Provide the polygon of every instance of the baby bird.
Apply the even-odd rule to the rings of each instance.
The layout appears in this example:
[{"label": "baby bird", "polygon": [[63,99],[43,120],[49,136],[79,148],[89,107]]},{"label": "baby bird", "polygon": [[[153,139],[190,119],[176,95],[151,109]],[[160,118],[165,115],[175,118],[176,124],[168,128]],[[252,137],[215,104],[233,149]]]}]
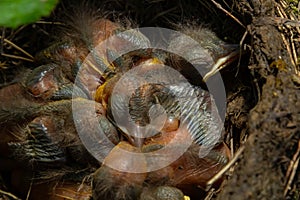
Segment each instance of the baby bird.
[{"label": "baby bird", "polygon": [[[105,199],[128,200],[172,199],[176,200],[185,199],[184,195],[197,196],[207,181],[223,167],[230,159],[228,148],[222,141],[222,124],[214,100],[209,93],[198,85],[192,84],[198,77],[191,65],[200,66],[204,81],[233,60],[238,54],[238,46],[228,45],[217,37],[214,33],[203,27],[184,27],[178,31],[193,38],[193,42],[180,35],[172,38],[165,53],[150,48],[149,38],[137,31],[122,32],[130,28],[106,18],[95,11],[82,13],[74,13],[73,21],[68,24],[69,31],[65,31],[59,42],[40,52],[35,56],[35,61],[40,66],[26,74],[22,81],[0,89],[0,125],[5,128],[0,130],[0,161],[0,171],[11,171],[11,177],[22,177],[28,186],[22,188],[22,180],[11,180],[10,184],[24,196],[31,180],[36,180],[35,175],[48,170],[50,175],[59,168],[67,169],[74,173],[88,167],[99,168],[93,175],[92,197],[96,200]],[[112,93],[127,71],[142,66],[140,73],[150,77],[164,80],[158,83],[147,82],[128,94],[126,89],[131,87],[134,82],[126,82],[118,93]],[[141,127],[150,123],[152,119],[159,124],[162,114],[156,110],[151,113],[151,108],[159,104],[164,110],[165,119],[160,127],[156,126],[140,136],[139,129],[132,128],[125,122],[118,123],[117,117],[122,118],[127,109],[132,121]],[[175,160],[158,169],[150,170],[156,160],[146,155],[165,148],[169,148],[166,152]],[[163,64],[168,64],[171,68],[179,71],[182,75],[176,76],[164,68]],[[101,131],[114,146],[111,150],[99,135]],[[182,148],[189,140],[191,142],[180,156],[174,150]],[[101,163],[92,157],[100,154],[107,155]],[[132,47],[139,49],[124,55],[117,54]],[[139,154],[141,159],[136,160],[123,151],[133,154]],[[209,151],[200,156],[199,151],[208,147]],[[122,166],[125,171],[117,170],[111,166]],[[15,162],[19,164],[12,168],[8,161]],[[117,116],[113,115],[113,110],[117,110]],[[123,100],[129,96],[129,102]],[[139,169],[136,174],[133,169]],[[105,45],[98,45],[105,41]],[[99,129],[95,129],[95,122]],[[167,79],[170,83],[164,84]],[[178,56],[175,52],[181,52]]]}]

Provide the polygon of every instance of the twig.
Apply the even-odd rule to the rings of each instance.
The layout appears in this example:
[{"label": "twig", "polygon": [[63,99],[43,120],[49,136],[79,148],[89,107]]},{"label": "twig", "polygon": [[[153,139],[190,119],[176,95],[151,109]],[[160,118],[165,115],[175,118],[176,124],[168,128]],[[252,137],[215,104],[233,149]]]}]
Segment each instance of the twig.
[{"label": "twig", "polygon": [[233,133],[232,126],[230,132],[230,138],[231,136],[230,141],[230,147],[231,157],[235,156],[234,155],[234,146]]},{"label": "twig", "polygon": [[294,59],[295,64],[294,62],[295,73],[297,73],[297,67],[296,67],[298,63],[298,58],[294,42],[293,43],[294,37],[294,35],[292,31],[291,32],[291,36],[290,40],[291,40],[292,51]]},{"label": "twig", "polygon": [[[85,176],[82,180],[80,185],[77,190],[77,192],[78,192],[83,189],[84,185],[84,184],[87,180],[88,182],[90,178],[91,179],[91,175],[86,175],[88,176]],[[92,183],[92,179],[91,181],[90,179],[91,183]]]},{"label": "twig", "polygon": [[[282,38],[285,45],[287,49],[292,65],[296,68],[296,65],[295,60],[293,56],[294,56],[290,47],[288,41],[283,33],[281,33]],[[277,8],[278,13],[280,16],[280,18],[276,21],[279,21],[284,24],[285,22],[282,21],[286,20],[287,16],[283,9],[280,5],[277,4],[276,8]],[[291,35],[292,35],[292,31],[290,30]],[[275,21],[277,19],[276,17]]]},{"label": "twig", "polygon": [[55,195],[55,196],[60,197],[63,199],[70,200],[75,200],[72,198],[64,195],[56,194]]},{"label": "twig", "polygon": [[203,81],[206,82],[207,80],[218,72],[225,67],[229,65],[228,64],[232,62],[233,58],[238,57],[236,56],[240,54],[240,49],[236,50],[223,57],[219,58],[216,62],[211,68],[210,71],[205,74],[203,78]]},{"label": "twig", "polygon": [[277,23],[281,23],[282,25],[289,26],[288,30],[289,30],[291,37],[289,38],[290,40],[291,49],[289,53],[292,60],[293,66],[294,64],[295,73],[297,73],[299,69],[297,69],[298,61],[298,57],[296,48],[294,42],[294,33],[292,29],[293,28],[289,28],[290,27],[292,27],[295,29],[296,33],[300,34],[300,22],[294,14],[293,11],[287,14],[284,9],[288,7],[287,2],[280,0],[276,7],[279,15],[280,17],[282,17],[275,21],[277,21]]},{"label": "twig", "polygon": [[[24,26],[20,26],[19,28],[12,32],[12,34],[11,34],[6,38],[12,38],[16,37],[16,35],[20,33],[27,25],[22,25]],[[4,36],[3,38],[5,38]]]},{"label": "twig", "polygon": [[292,52],[287,40],[283,33],[281,33],[282,38],[288,52],[291,62],[294,67],[296,67],[296,65],[294,61]]},{"label": "twig", "polygon": [[300,146],[300,139],[298,142],[298,146],[297,150],[292,159],[290,162],[289,166],[286,173],[286,186],[284,191],[284,195],[285,197],[287,193],[294,178],[299,162]]},{"label": "twig", "polygon": [[287,193],[290,188],[290,186],[295,176],[299,162],[299,158],[300,159],[299,157],[294,164],[292,172],[290,177],[289,178],[289,179],[284,192],[284,196],[286,196]]},{"label": "twig", "polygon": [[0,54],[4,53],[3,52],[4,41],[3,38],[5,38],[5,28],[3,28],[2,32],[2,36],[0,36],[1,41],[0,46]]},{"label": "twig", "polygon": [[8,192],[4,191],[0,189],[0,193],[8,196],[12,198],[12,199],[21,200],[21,199],[14,195]]},{"label": "twig", "polygon": [[248,33],[248,31],[246,30],[241,39],[239,44],[240,46],[240,53],[238,62],[237,67],[237,71],[235,75],[235,77],[238,75],[239,69],[240,64],[242,56],[242,46],[245,39]]},{"label": "twig", "polygon": [[29,200],[32,188],[33,180],[31,180],[30,185],[30,186],[27,193],[26,200]]},{"label": "twig", "polygon": [[[5,38],[3,38],[3,41],[7,43],[16,49],[20,51],[24,54],[28,56],[29,58],[33,59],[33,56],[20,47],[15,44],[9,40],[8,40]],[[2,36],[0,36],[0,39],[2,39]]]},{"label": "twig", "polygon": [[17,59],[26,61],[30,62],[34,62],[34,60],[29,58],[25,58],[20,56],[12,55],[3,53],[0,55],[7,57]]},{"label": "twig", "polygon": [[213,0],[211,0],[212,3],[216,5],[217,9],[218,8],[224,12],[232,18],[234,19],[232,20],[234,20],[244,28],[246,29],[246,28],[238,19],[225,9],[218,3]]},{"label": "twig", "polygon": [[[298,145],[296,153],[294,154],[289,167],[290,169],[291,167],[292,166],[294,161],[296,160],[300,153],[300,139],[298,142]],[[288,173],[289,169],[288,171],[287,169],[287,175]]]},{"label": "twig", "polygon": [[213,177],[207,182],[206,187],[206,191],[210,189],[214,182],[218,180],[231,166],[235,163],[243,151],[244,151],[245,147],[246,146],[241,146],[236,153],[232,160]]},{"label": "twig", "polygon": [[38,21],[34,23],[39,24],[43,24],[56,25],[66,25],[60,22],[54,22],[42,21]]},{"label": "twig", "polygon": [[215,188],[211,188],[206,196],[204,200],[211,200],[213,196],[215,193]]}]

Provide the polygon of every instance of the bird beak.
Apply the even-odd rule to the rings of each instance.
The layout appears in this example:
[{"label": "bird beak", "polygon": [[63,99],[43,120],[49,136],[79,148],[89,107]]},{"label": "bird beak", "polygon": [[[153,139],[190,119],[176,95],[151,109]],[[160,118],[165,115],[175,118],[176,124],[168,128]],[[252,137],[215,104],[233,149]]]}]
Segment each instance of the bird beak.
[{"label": "bird beak", "polygon": [[128,142],[132,145],[138,148],[141,148],[143,146],[145,138],[143,137],[145,137],[141,132],[138,127],[133,131],[130,132],[133,134],[129,135],[124,133],[122,135],[127,138]]},{"label": "bird beak", "polygon": [[128,139],[131,145],[132,144],[134,146],[138,148],[141,148],[142,147],[144,142],[144,138],[142,138],[130,136]]},{"label": "bird beak", "polygon": [[205,83],[208,79],[209,78],[214,75],[219,71],[231,63],[238,58],[239,55],[241,55],[240,48],[238,48],[233,51],[232,51],[228,54],[218,59],[209,72],[207,72],[203,78],[203,80]]}]

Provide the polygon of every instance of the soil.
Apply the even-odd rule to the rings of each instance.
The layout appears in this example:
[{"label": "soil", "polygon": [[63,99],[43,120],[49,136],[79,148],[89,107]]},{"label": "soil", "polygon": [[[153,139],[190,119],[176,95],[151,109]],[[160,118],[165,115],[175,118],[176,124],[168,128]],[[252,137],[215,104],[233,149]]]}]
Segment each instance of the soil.
[{"label": "soil", "polygon": [[[218,197],[218,199],[284,199],[283,195],[287,181],[286,173],[288,162],[292,155],[298,147],[299,143],[299,124],[300,120],[299,105],[300,92],[297,83],[293,82],[294,71],[291,67],[290,59],[283,42],[281,34],[278,29],[278,24],[275,23],[270,16],[274,16],[275,7],[272,1],[264,1],[264,3],[258,4],[254,4],[253,22],[247,28],[252,37],[252,42],[253,53],[248,66],[258,86],[259,97],[257,103],[250,113],[248,118],[249,134],[240,162],[235,169],[233,175]],[[299,191],[299,169],[295,176],[294,196],[290,198],[296,199]]]},{"label": "soil", "polygon": [[[225,180],[219,189],[210,189],[205,199],[228,199],[232,200],[251,199],[289,199],[293,200],[300,199],[300,172],[299,167],[300,135],[300,67],[299,63],[300,45],[300,37],[299,24],[295,25],[294,21],[285,21],[295,15],[288,9],[291,1],[277,0],[230,0],[182,1],[136,1],[106,0],[94,4],[113,13],[120,18],[129,17],[140,26],[156,26],[169,27],[176,22],[191,22],[207,26],[226,42],[237,44],[241,43],[243,52],[241,59],[226,67],[221,73],[225,86],[227,98],[227,105],[225,123],[225,141],[231,149],[233,158],[237,158],[225,175]],[[55,24],[37,24],[27,25],[16,30],[2,29],[3,35],[33,55],[48,46],[56,38],[50,36],[59,26]],[[6,63],[0,66],[0,79],[1,87],[21,78],[20,71],[35,68],[38,64],[1,56],[0,63]],[[56,21],[60,18],[62,10],[71,6],[76,1],[63,1],[49,18],[45,18],[44,21]],[[4,180],[0,177],[0,199],[14,199],[14,197],[1,191],[9,191]],[[3,52],[16,55],[21,54],[14,50],[2,40],[2,48]],[[287,13],[285,17],[280,16],[279,10],[284,6]],[[300,20],[298,7],[298,14],[296,19]],[[223,11],[228,10],[231,15]],[[240,156],[235,155],[240,151]]]}]

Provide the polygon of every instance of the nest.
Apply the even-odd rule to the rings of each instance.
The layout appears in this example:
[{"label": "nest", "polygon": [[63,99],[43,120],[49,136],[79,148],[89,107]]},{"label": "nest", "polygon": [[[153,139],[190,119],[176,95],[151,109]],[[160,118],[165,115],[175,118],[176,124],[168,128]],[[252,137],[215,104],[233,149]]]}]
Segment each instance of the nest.
[{"label": "nest", "polygon": [[[203,1],[181,0],[170,1],[160,0],[134,1],[105,0],[98,2],[86,1],[106,11],[111,18],[141,27],[157,26],[171,28],[178,22],[192,26],[205,26],[212,30],[223,40],[232,44],[239,44],[243,52],[240,59],[223,69],[221,73],[225,86],[227,99],[227,106],[224,127],[226,133],[224,141],[230,147],[232,159],[220,172],[207,183],[206,191],[202,198],[206,200],[213,199],[298,199],[300,194],[300,175],[299,171],[300,145],[300,68],[299,60],[300,42],[299,2],[283,0],[248,1],[244,0],[239,1],[229,0],[224,1],[214,0]],[[60,18],[64,10],[80,4],[75,1],[61,1],[50,17],[29,25],[22,26],[14,30],[3,28],[1,38],[0,78],[1,88],[22,78],[21,72],[37,67],[33,60],[33,56],[57,39],[52,34],[57,30],[61,30],[61,25],[65,19]],[[82,184],[76,186],[61,182],[53,183],[53,188],[67,188],[74,191],[83,191],[79,194],[68,195],[70,199],[84,198],[88,196],[90,181],[86,175],[95,169],[87,169],[84,173],[78,172]],[[15,194],[6,183],[5,175],[0,181],[0,198],[9,199],[17,199],[19,194]],[[44,176],[57,177],[67,176],[69,172],[67,168],[63,172],[58,170]],[[225,180],[219,188],[213,187],[213,183],[221,176],[225,176]],[[28,195],[39,190],[28,188]],[[67,194],[57,192],[63,197]]]}]

